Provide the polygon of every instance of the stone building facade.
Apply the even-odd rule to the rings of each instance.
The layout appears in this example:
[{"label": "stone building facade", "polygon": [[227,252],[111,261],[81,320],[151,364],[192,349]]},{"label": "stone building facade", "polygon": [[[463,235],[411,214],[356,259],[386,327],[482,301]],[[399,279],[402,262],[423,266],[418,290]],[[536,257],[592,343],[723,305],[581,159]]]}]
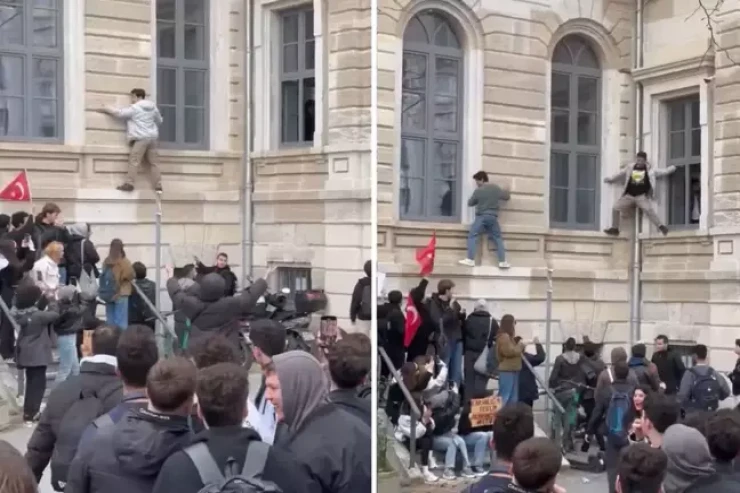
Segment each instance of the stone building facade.
[{"label": "stone building facade", "polygon": [[[440,277],[455,280],[457,297],[471,308],[472,301],[486,297],[496,317],[510,312],[520,320],[517,329],[525,339],[536,336],[545,341],[547,270],[552,268],[552,358],[566,337],[587,335],[608,348],[664,334],[680,345],[707,343],[716,366],[728,370],[734,363],[734,340],[739,337],[740,291],[740,190],[738,150],[740,146],[740,10],[734,1],[709,6],[710,22],[696,0],[460,0],[379,0],[378,244],[380,269],[387,273],[387,288],[407,289],[417,282],[414,251],[437,233],[437,259],[432,287]],[[633,224],[623,223],[621,238],[608,237],[600,231],[609,226],[619,187],[605,184],[602,179],[617,172],[641,147],[654,167],[677,166],[677,172],[656,185],[658,213],[672,230],[665,238],[644,219],[639,233],[638,296],[633,297]],[[471,175],[482,168],[494,182],[511,187],[512,197],[499,213],[511,270],[500,270],[483,240],[474,269],[456,265],[465,255],[466,234],[474,212],[465,204],[474,187]],[[631,326],[631,298],[638,308]]]},{"label": "stone building facade", "polygon": [[[126,170],[127,150],[123,124],[95,111],[103,106],[128,104],[128,91],[138,86],[154,96],[165,118],[159,141],[164,190],[162,201],[163,264],[171,262],[169,252],[225,251],[239,275],[245,270],[258,276],[269,263],[280,266],[273,286],[325,288],[330,297],[330,311],[346,318],[349,296],[370,248],[370,29],[369,0],[51,0],[47,2],[22,1],[0,10],[0,61],[3,69],[0,96],[0,182],[9,181],[20,168],[29,171],[36,213],[47,200],[60,204],[66,222],[90,222],[102,256],[113,237],[123,238],[130,258],[154,266],[155,199],[142,175],[132,194],[115,191]],[[5,203],[2,212],[11,213],[20,205]]]}]

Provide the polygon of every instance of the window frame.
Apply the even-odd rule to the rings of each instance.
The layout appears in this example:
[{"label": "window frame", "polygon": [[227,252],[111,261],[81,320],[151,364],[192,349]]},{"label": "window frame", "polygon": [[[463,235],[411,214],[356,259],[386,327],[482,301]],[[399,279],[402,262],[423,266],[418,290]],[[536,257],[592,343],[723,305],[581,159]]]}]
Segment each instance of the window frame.
[{"label": "window frame", "polygon": [[[186,23],[184,13],[186,0],[170,0],[174,5],[175,20],[160,19],[175,26],[175,58],[169,58],[161,57],[159,49],[159,28],[160,18],[158,14],[159,2],[168,0],[156,0],[155,9],[155,32],[156,82],[158,87],[161,79],[160,72],[164,70],[174,70],[176,75],[175,80],[175,141],[163,141],[161,129],[165,122],[160,127],[160,137],[158,141],[158,147],[165,149],[190,150],[210,150],[210,98],[210,32],[211,28],[210,7],[211,0],[203,0],[203,60],[191,60],[184,57],[185,26],[188,24],[202,26],[195,23]],[[186,71],[199,71],[203,73],[203,134],[201,143],[189,143],[185,142],[185,81],[185,75]],[[162,97],[157,86],[156,95],[158,100]],[[174,105],[166,104],[166,108]],[[162,105],[157,101],[158,108]],[[184,124],[177,125],[177,121]]]},{"label": "window frame", "polygon": [[[315,31],[315,14],[313,5],[309,4],[283,10],[277,12],[278,41],[277,89],[277,94],[279,103],[278,126],[278,133],[277,137],[278,147],[283,149],[311,147],[315,144],[317,131],[316,126],[318,108],[316,104],[317,96],[317,77],[316,73],[317,53],[317,40],[313,32],[310,39],[306,39],[306,20],[309,16]],[[286,111],[283,98],[283,83],[293,81],[298,82],[298,100],[303,102],[305,95],[304,91],[305,81],[313,78],[314,88],[314,131],[312,140],[303,139],[303,132],[305,128],[305,111],[303,103],[298,106],[298,123],[299,139],[295,141],[284,141],[285,117]],[[297,54],[298,71],[285,73],[284,68],[284,48],[286,43],[284,39],[284,24],[286,17],[298,15]],[[305,69],[306,51],[306,46],[309,41],[313,43],[314,51],[314,69]]]},{"label": "window frame", "polygon": [[[664,101],[665,109],[664,116],[665,134],[664,147],[666,167],[676,166],[676,171],[668,177],[667,182],[663,188],[666,192],[665,213],[665,220],[668,227],[678,230],[692,230],[700,228],[701,218],[695,223],[690,222],[691,214],[691,170],[698,167],[700,188],[702,182],[702,144],[701,133],[702,129],[701,118],[701,94],[695,93]],[[671,222],[672,206],[672,189],[674,178],[679,167],[684,167],[684,215],[688,222],[678,223]],[[679,158],[671,158],[671,135],[683,131],[684,145],[684,155]],[[672,124],[673,109],[678,105],[683,106],[684,120],[684,130],[671,130]],[[693,155],[693,134],[697,130],[699,134],[699,155]],[[693,104],[696,104],[696,117],[698,124],[694,128],[693,123]],[[701,209],[701,194],[705,191],[700,189],[700,211]]]},{"label": "window frame", "polygon": [[[56,48],[32,46],[33,28],[33,11],[36,7],[23,0],[17,0],[7,6],[22,8],[23,44],[19,45],[0,44],[0,57],[20,57],[23,62],[23,85],[24,93],[20,96],[0,96],[0,98],[22,98],[24,123],[22,136],[6,136],[0,135],[0,142],[26,142],[63,143],[65,138],[65,95],[64,90],[65,74],[64,23],[66,0],[57,0],[56,9],[37,7],[46,10],[55,10],[56,36]],[[56,98],[39,98],[34,96],[33,71],[33,61],[36,59],[54,60],[56,64],[56,81],[55,86]],[[33,102],[37,99],[56,101],[56,136],[52,137],[33,136]]]},{"label": "window frame", "polygon": [[[465,150],[464,138],[465,132],[464,123],[465,105],[464,90],[466,82],[466,55],[463,44],[464,34],[459,27],[455,18],[442,10],[432,8],[433,14],[443,17],[457,38],[460,48],[436,45],[432,42],[427,43],[409,42],[405,41],[405,34],[411,23],[429,12],[422,11],[413,16],[405,27],[402,39],[401,62],[401,100],[399,126],[400,130],[399,139],[400,152],[398,194],[399,198],[398,209],[399,218],[404,221],[427,222],[458,223],[462,220],[464,205],[468,202],[462,197],[463,185],[463,154]],[[425,131],[403,126],[403,98],[404,94],[403,81],[403,65],[407,55],[425,57],[426,79],[423,95],[425,107]],[[436,85],[435,80],[438,58],[453,60],[457,63],[457,99],[456,132],[446,132],[434,129]],[[457,149],[455,163],[455,185],[453,191],[453,214],[449,216],[432,215],[429,211],[435,183],[443,180],[436,177],[434,173],[434,151],[436,142],[453,143]],[[423,176],[419,177],[409,176],[410,180],[423,180],[424,211],[421,215],[404,213],[402,200],[403,194],[401,189],[404,178],[402,170],[404,144],[406,140],[424,141]]]},{"label": "window frame", "polygon": [[[313,289],[312,269],[311,266],[304,265],[292,266],[284,265],[286,266],[278,266],[276,274],[276,290],[279,294],[286,286],[291,292],[286,296],[292,304],[294,304],[296,291],[308,291]],[[294,288],[295,281],[300,278],[305,279],[306,285],[306,289],[298,290]],[[284,282],[287,278],[287,284]]]},{"label": "window frame", "polygon": [[[596,68],[578,66],[575,59],[571,65],[552,61],[558,46],[569,39],[576,38],[590,50],[596,58],[597,62],[601,63],[592,42],[582,35],[572,34],[561,39],[557,44],[551,57],[549,114],[549,167],[550,179],[548,184],[549,202],[549,228],[580,231],[599,231],[601,221],[601,189],[603,141],[602,119],[604,114],[602,90],[604,81],[603,65]],[[594,214],[593,223],[588,224],[576,222],[577,197],[578,155],[587,155],[595,158],[594,183]],[[578,144],[578,115],[580,111],[578,95],[579,81],[580,77],[596,79],[596,107],[595,116],[595,145]],[[554,141],[553,121],[554,110],[566,108],[553,108],[552,103],[552,82],[556,74],[569,77],[568,132],[568,143]],[[553,216],[555,210],[553,202],[554,197],[553,188],[553,154],[568,154],[568,187],[566,221],[556,221]]]}]

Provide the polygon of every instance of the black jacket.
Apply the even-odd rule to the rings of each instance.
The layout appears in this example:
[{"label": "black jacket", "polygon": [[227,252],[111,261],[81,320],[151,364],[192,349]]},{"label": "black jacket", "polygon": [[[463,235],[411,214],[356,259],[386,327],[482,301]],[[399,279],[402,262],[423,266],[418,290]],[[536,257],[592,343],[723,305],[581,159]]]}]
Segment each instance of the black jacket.
[{"label": "black jacket", "polygon": [[228,265],[223,268],[218,268],[217,266],[207,267],[202,262],[198,262],[196,267],[197,267],[198,280],[211,273],[215,273],[220,275],[223,277],[225,284],[225,296],[234,296],[237,291],[237,278]]},{"label": "black jacket", "polygon": [[57,306],[59,315],[59,318],[55,321],[53,326],[55,331],[58,335],[72,335],[94,326],[97,320],[87,304],[83,304],[79,299],[79,295],[76,293],[72,300],[60,300]]},{"label": "black jacket", "polygon": [[[243,467],[248,447],[251,443],[260,441],[259,435],[253,430],[239,426],[215,428],[206,430],[195,437],[193,442],[205,442],[217,465],[223,472],[230,458],[235,460],[239,470]],[[321,493],[306,472],[300,468],[297,460],[289,451],[272,447],[269,453],[262,476],[263,480],[273,482],[285,492]],[[164,462],[153,489],[153,493],[198,493],[204,486],[196,468],[188,455],[183,451],[177,451]]]},{"label": "black jacket", "polygon": [[[62,226],[53,225],[49,225],[41,221],[40,216],[37,216],[34,225],[32,235],[37,255],[41,254],[48,244],[55,241],[61,243],[66,247],[69,242],[70,238],[69,234],[66,228]],[[64,258],[59,265],[62,266],[66,265]]]},{"label": "black jacket", "polygon": [[740,475],[736,473],[726,473],[718,471],[710,476],[701,478],[697,480],[690,486],[686,489],[684,493],[735,493],[740,491]]},{"label": "black jacket", "polygon": [[363,292],[366,287],[371,285],[371,277],[366,276],[357,280],[355,285],[351,299],[350,308],[350,318],[353,323],[358,319],[361,320],[371,320],[367,316],[362,313],[362,302]]},{"label": "black jacket", "polygon": [[378,343],[388,351],[399,350],[403,353],[403,348],[405,329],[405,315],[400,306],[390,303],[386,303],[378,308],[378,312],[379,336]]},{"label": "black jacket", "polygon": [[[536,401],[539,397],[539,391],[537,381],[529,368],[525,365],[524,365],[519,375],[519,399],[521,402],[528,401]],[[536,344],[536,354],[524,353],[523,356],[525,357],[532,367],[536,367],[545,362],[546,354],[543,348],[542,344]]]},{"label": "black jacket", "polygon": [[582,400],[590,400],[595,399],[595,389],[597,384],[598,376],[607,368],[605,363],[598,355],[588,356],[584,354],[581,360],[581,366],[584,371],[585,382],[587,386],[584,390],[581,397]]},{"label": "black jacket", "polygon": [[47,366],[53,362],[51,334],[50,335],[51,325],[60,317],[53,306],[48,310],[40,310],[36,305],[28,308],[18,310],[14,307],[11,312],[20,328],[16,346],[16,362],[19,367],[36,367]]},{"label": "black jacket", "polygon": [[356,389],[342,390],[338,389],[329,393],[328,400],[340,407],[354,414],[364,421],[368,426],[372,426],[372,405],[369,399],[359,397]]},{"label": "black jacket", "polygon": [[67,273],[68,279],[79,279],[82,273],[83,249],[84,248],[84,265],[86,273],[95,277],[99,277],[96,264],[100,262],[100,258],[94,245],[91,241],[82,236],[70,233],[68,243],[65,247],[64,253],[67,269]]},{"label": "black jacket", "polygon": [[371,445],[372,435],[371,428],[357,416],[335,404],[329,402],[315,410],[304,422],[300,429],[277,438],[276,446],[284,448],[291,451],[319,484],[321,493],[369,493],[371,489]]},{"label": "black jacket", "polygon": [[656,365],[660,379],[666,386],[665,394],[677,394],[683,375],[686,370],[685,366],[679,354],[669,347],[666,351],[655,352],[651,359],[652,363]]},{"label": "black jacket", "polygon": [[463,343],[465,352],[472,352],[478,354],[482,353],[486,346],[491,346],[498,330],[498,322],[491,315],[488,311],[474,311],[466,318]]},{"label": "black jacket", "polygon": [[[102,403],[105,412],[109,411],[121,402],[123,397],[122,386],[113,366],[103,363],[83,362],[80,368],[80,374],[71,376],[52,390],[50,394],[45,408],[40,417],[39,424],[35,429],[28,443],[26,454],[26,458],[38,481],[50,461],[55,448],[61,422],[67,412],[81,397],[82,391],[96,392],[106,388],[115,388],[114,383],[119,382],[118,390],[110,394]],[[63,482],[65,478],[52,478]],[[52,469],[54,465],[52,460]]]},{"label": "black jacket", "polygon": [[[128,317],[129,325],[137,324],[142,325],[146,325],[152,328],[155,328],[155,321],[154,314],[140,297],[135,288],[128,300]],[[152,304],[156,305],[156,284],[150,280],[145,278],[143,279],[136,279],[134,282],[142,291]]]},{"label": "black jacket", "polygon": [[439,328],[449,343],[451,343],[462,340],[462,332],[463,323],[465,319],[460,306],[456,301],[452,303],[440,299],[438,294],[435,292],[427,302],[428,309],[430,313],[430,318]]},{"label": "black jacket", "polygon": [[740,358],[737,359],[735,367],[729,376],[732,383],[732,394],[736,396],[740,394]]},{"label": "black jacket", "polygon": [[66,493],[152,493],[157,477],[165,462],[169,457],[189,444],[193,437],[186,417],[160,414],[142,408],[132,410],[116,424],[98,429],[93,438],[80,449],[71,466],[65,490]]}]

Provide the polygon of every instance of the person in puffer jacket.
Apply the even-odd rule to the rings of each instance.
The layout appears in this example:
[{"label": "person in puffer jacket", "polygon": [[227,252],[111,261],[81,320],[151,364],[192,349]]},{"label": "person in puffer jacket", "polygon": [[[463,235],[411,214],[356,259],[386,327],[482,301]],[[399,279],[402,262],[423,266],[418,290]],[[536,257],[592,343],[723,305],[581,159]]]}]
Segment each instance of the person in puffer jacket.
[{"label": "person in puffer jacket", "polygon": [[57,335],[57,344],[59,355],[59,366],[55,382],[55,386],[66,380],[71,375],[78,375],[80,369],[77,348],[77,334],[83,330],[95,324],[96,319],[86,305],[81,302],[80,297],[74,286],[63,286],[58,293],[58,309],[59,317],[54,324],[54,329]]},{"label": "person in puffer jacket", "polygon": [[464,392],[466,396],[477,394],[486,388],[488,377],[478,374],[474,369],[475,363],[486,347],[491,348],[499,328],[498,323],[488,310],[486,301],[482,299],[476,302],[473,312],[468,316],[464,325],[463,340],[464,354],[463,358],[464,376]]}]

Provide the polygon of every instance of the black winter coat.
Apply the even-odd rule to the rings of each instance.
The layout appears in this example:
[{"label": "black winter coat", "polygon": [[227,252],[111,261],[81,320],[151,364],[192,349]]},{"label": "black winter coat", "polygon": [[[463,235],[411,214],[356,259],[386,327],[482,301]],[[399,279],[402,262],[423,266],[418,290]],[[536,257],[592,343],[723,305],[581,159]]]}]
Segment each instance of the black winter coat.
[{"label": "black winter coat", "polygon": [[223,277],[225,284],[225,296],[235,296],[237,289],[237,278],[228,265],[221,269],[216,266],[209,267],[204,265],[202,262],[197,262],[197,270],[198,280],[211,273],[215,273],[220,275]]},{"label": "black winter coat", "polygon": [[97,319],[90,309],[88,304],[80,302],[78,294],[75,295],[74,299],[70,301],[60,301],[57,306],[59,317],[53,325],[55,331],[59,336],[68,335],[72,335],[95,326]]},{"label": "black winter coat", "polygon": [[[128,300],[128,317],[129,325],[139,324],[140,325],[146,325],[154,329],[155,325],[155,318],[154,314],[140,297],[137,290],[134,290]],[[151,303],[156,306],[156,285],[153,281],[146,279],[138,279],[134,281]]]},{"label": "black winter coat", "polygon": [[99,428],[93,438],[84,444],[73,461],[64,493],[151,493],[161,469],[168,458],[189,444],[193,437],[187,418],[183,416],[163,415],[140,408],[131,411],[118,422],[107,427]]},{"label": "black winter coat", "polygon": [[497,322],[488,311],[474,311],[468,316],[465,324],[464,337],[464,351],[478,354],[482,353],[486,346],[490,347],[495,339],[499,327]]},{"label": "black winter coat", "polygon": [[[67,229],[62,226],[50,225],[42,222],[38,216],[34,223],[33,232],[31,233],[35,248],[38,256],[42,255],[43,251],[50,242],[58,242],[65,246],[65,250],[70,239]],[[59,265],[64,266],[66,261],[63,259]]]},{"label": "black winter coat", "polygon": [[20,310],[13,309],[12,313],[20,328],[16,344],[16,362],[19,367],[45,367],[52,363],[53,359],[52,355],[51,326],[58,318],[59,314],[51,308],[45,311],[35,306]]},{"label": "black winter coat", "polygon": [[343,390],[339,389],[329,392],[328,401],[354,414],[364,421],[368,426],[372,426],[372,405],[369,399],[359,397],[355,389]]},{"label": "black winter coat", "polygon": [[[89,393],[98,392],[105,388],[114,390],[107,398],[102,401],[103,408],[106,413],[120,403],[123,397],[122,385],[114,367],[104,363],[82,362],[79,375],[73,375],[53,389],[48,399],[47,404],[40,417],[39,425],[35,428],[27,446],[26,458],[38,482],[51,459],[52,463],[52,480],[65,482],[66,478],[54,477],[54,463],[52,455],[57,444],[57,437],[61,422],[68,410],[80,399],[83,392]],[[61,444],[65,446],[76,448],[77,444]],[[119,383],[117,392],[115,388],[115,382]]]},{"label": "black winter coat", "polygon": [[319,484],[319,491],[323,493],[370,493],[372,472],[371,461],[371,449],[372,433],[371,428],[357,416],[335,404],[329,403],[319,407],[306,419],[301,427],[292,433],[276,437],[276,447],[282,447],[292,452],[302,465]]},{"label": "black winter coat", "polygon": [[[521,402],[538,400],[539,396],[539,391],[537,381],[529,368],[525,365],[524,365],[519,375],[519,399]],[[532,367],[536,367],[545,362],[546,354],[543,348],[542,344],[536,344],[536,354],[524,353],[523,356],[525,357]]]},{"label": "black winter coat", "polygon": [[[239,426],[211,428],[194,437],[193,443],[202,442],[206,443],[213,458],[220,470],[224,470],[229,459],[234,459],[239,471],[243,467],[249,445],[261,440],[259,434],[253,430]],[[287,450],[273,447],[268,454],[264,470],[261,478],[265,481],[273,482],[284,492],[322,493],[305,470],[299,467],[299,461]],[[165,461],[154,485],[153,493],[198,493],[204,486],[196,468],[188,455],[183,451],[177,451]]]},{"label": "black winter coat", "polygon": [[404,352],[405,316],[403,311],[400,306],[390,303],[386,303],[378,308],[379,338],[378,343],[382,346],[389,352]]},{"label": "black winter coat", "polygon": [[350,318],[353,323],[358,319],[361,320],[371,320],[366,316],[362,314],[362,298],[365,287],[370,286],[371,284],[371,277],[366,276],[357,280],[355,285],[351,299],[350,306]]},{"label": "black winter coat", "polygon": [[[82,271],[82,262],[84,261],[85,272],[97,278],[99,275],[96,264],[100,262],[100,257],[93,243],[89,240],[81,236],[70,234],[68,243],[65,247],[64,253],[67,269],[67,275],[68,279],[80,279]],[[83,257],[83,247],[84,249],[84,260]]]},{"label": "black winter coat", "polygon": [[665,394],[673,395],[678,392],[683,375],[686,370],[685,366],[679,354],[669,347],[668,350],[657,352],[652,355],[651,362],[656,365],[660,381],[665,384]]}]

